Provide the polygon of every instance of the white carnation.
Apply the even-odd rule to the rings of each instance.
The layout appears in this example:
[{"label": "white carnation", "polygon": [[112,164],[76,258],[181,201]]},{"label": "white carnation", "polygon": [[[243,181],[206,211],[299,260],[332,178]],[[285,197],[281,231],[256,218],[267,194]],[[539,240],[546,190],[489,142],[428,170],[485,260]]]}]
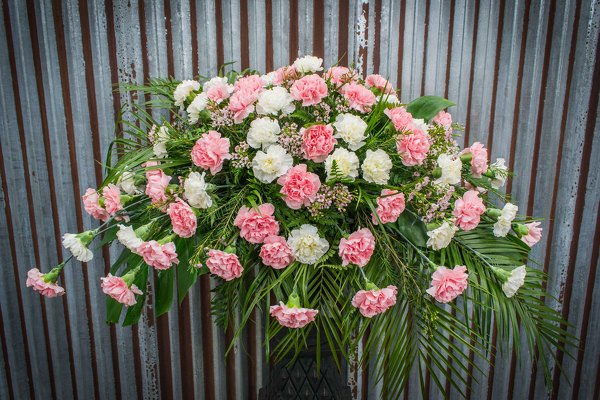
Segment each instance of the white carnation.
[{"label": "white carnation", "polygon": [[122,190],[128,194],[131,195],[138,193],[138,189],[135,185],[135,179],[134,181],[135,176],[133,172],[129,171],[125,171],[118,179],[117,184],[120,188]]},{"label": "white carnation", "polygon": [[165,126],[161,126],[156,134],[154,138],[153,151],[157,158],[164,158],[168,155],[166,147],[166,143],[168,142],[169,138],[168,128]]},{"label": "white carnation", "polygon": [[191,172],[184,182],[184,196],[187,200],[190,206],[197,208],[204,209],[208,208],[212,206],[212,199],[207,191],[208,185],[205,180],[205,172],[200,173],[198,172]]},{"label": "white carnation", "polygon": [[266,117],[256,119],[251,122],[247,137],[247,142],[249,146],[255,149],[266,148],[269,146],[277,143],[278,137],[281,130],[277,121]]},{"label": "white carnation", "polygon": [[279,113],[288,114],[294,111],[295,107],[293,103],[294,100],[290,94],[285,88],[277,86],[271,89],[266,90],[259,94],[256,108],[257,114],[263,114],[278,115]]},{"label": "white carnation", "polygon": [[288,238],[287,243],[296,259],[300,262],[306,264],[314,264],[329,250],[329,244],[326,239],[320,237],[316,227],[308,224],[304,224],[298,229],[293,230]]},{"label": "white carnation", "polygon": [[338,115],[334,124],[333,125],[336,130],[335,138],[341,138],[348,144],[348,148],[354,151],[357,150],[365,144],[364,140],[366,137],[365,133],[368,126],[366,122],[359,117],[352,114],[347,113]]},{"label": "white carnation", "polygon": [[200,112],[204,110],[208,103],[208,98],[205,92],[197,95],[188,107],[187,111],[190,123],[195,123],[198,121]]},{"label": "white carnation", "polygon": [[265,86],[269,86],[274,84],[274,81],[276,77],[276,73],[277,72],[273,71],[261,76],[261,80],[264,82]]},{"label": "white carnation", "polygon": [[512,270],[510,275],[507,280],[502,286],[502,290],[508,298],[513,297],[519,289],[523,286],[525,282],[526,272],[526,266],[522,265]]},{"label": "white carnation", "polygon": [[144,241],[137,237],[134,230],[132,226],[127,226],[120,224],[118,226],[119,230],[116,234],[118,241],[130,250],[135,253],[137,249]]},{"label": "white carnation", "polygon": [[292,156],[288,154],[284,148],[279,145],[273,145],[268,147],[266,153],[262,151],[258,151],[252,162],[253,170],[255,177],[260,181],[264,183],[269,183],[286,173],[293,165],[293,160]]},{"label": "white carnation", "polygon": [[348,177],[355,178],[358,176],[359,160],[355,153],[342,148],[338,148],[333,153],[329,155],[325,161],[325,169],[327,173],[327,179],[332,178],[331,174],[332,174],[333,161],[336,161],[337,172],[342,177]]},{"label": "white carnation", "polygon": [[393,94],[388,94],[390,95],[385,95],[384,94],[383,99],[387,104],[391,104],[396,105],[400,104],[400,101],[397,96]]},{"label": "white carnation", "polygon": [[[213,87],[220,85],[228,85],[228,79],[224,77],[213,77],[208,81],[203,84],[203,92],[206,92]],[[233,90],[232,86],[231,89],[230,94]]]},{"label": "white carnation", "polygon": [[189,95],[194,91],[199,90],[200,86],[200,83],[194,80],[184,80],[177,86],[175,90],[173,95],[175,100],[175,106],[183,106],[184,102]]},{"label": "white carnation", "polygon": [[293,65],[298,72],[305,73],[311,73],[323,70],[322,63],[323,65],[323,59],[313,56],[309,55],[301,58],[297,58],[293,64]]},{"label": "white carnation", "polygon": [[361,168],[363,177],[366,181],[379,184],[386,184],[390,177],[389,173],[393,165],[389,155],[383,150],[380,149],[375,151],[367,150],[365,159]]},{"label": "white carnation", "polygon": [[422,119],[414,119],[413,117],[413,125],[415,128],[424,132],[427,132],[429,128],[428,124]]},{"label": "white carnation", "polygon": [[63,237],[62,243],[64,247],[70,251],[76,259],[82,262],[90,262],[93,258],[93,254],[81,240],[79,234],[65,233]]},{"label": "white carnation", "polygon": [[498,158],[495,163],[492,164],[491,168],[494,173],[495,177],[491,181],[491,186],[496,189],[500,188],[505,184],[507,177],[507,173],[508,169],[503,158]]},{"label": "white carnation", "polygon": [[438,156],[437,163],[442,171],[441,177],[435,180],[435,183],[439,185],[452,185],[460,183],[461,179],[461,175],[462,163],[459,157],[454,159],[450,156],[446,154],[441,154]]},{"label": "white carnation", "polygon": [[429,237],[426,245],[436,251],[447,247],[450,243],[455,234],[458,229],[454,224],[450,224],[446,220],[441,226],[433,230],[426,232]]},{"label": "white carnation", "polygon": [[493,232],[496,237],[505,237],[511,229],[512,222],[516,216],[518,210],[518,206],[510,203],[506,203],[501,212],[501,215],[499,216],[497,221],[494,225]]}]

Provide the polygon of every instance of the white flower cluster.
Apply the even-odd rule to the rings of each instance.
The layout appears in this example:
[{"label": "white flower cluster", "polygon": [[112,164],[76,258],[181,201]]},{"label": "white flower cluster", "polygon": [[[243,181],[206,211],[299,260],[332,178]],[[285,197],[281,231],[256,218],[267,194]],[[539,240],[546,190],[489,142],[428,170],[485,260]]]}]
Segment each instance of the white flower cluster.
[{"label": "white flower cluster", "polygon": [[319,236],[318,230],[314,225],[304,224],[298,229],[292,230],[288,239],[287,243],[291,250],[294,256],[299,262],[307,264],[314,264],[329,250],[329,244],[327,240]]},{"label": "white flower cluster", "polygon": [[512,222],[517,215],[518,207],[510,203],[506,203],[503,208],[499,217],[497,221],[494,225],[493,232],[496,237],[505,237],[511,229]]}]

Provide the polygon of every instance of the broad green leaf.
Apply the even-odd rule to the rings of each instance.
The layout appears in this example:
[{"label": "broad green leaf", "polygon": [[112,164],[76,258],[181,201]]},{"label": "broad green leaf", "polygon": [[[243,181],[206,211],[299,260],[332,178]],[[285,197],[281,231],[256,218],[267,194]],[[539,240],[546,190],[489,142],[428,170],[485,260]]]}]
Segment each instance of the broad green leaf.
[{"label": "broad green leaf", "polygon": [[180,261],[176,268],[177,270],[177,279],[178,301],[180,303],[182,302],[191,286],[196,282],[198,275],[196,269],[190,266],[190,261],[189,259],[191,251],[190,246],[193,246],[193,240],[187,240],[185,241],[179,241],[177,248],[179,252],[178,257]]},{"label": "broad green leaf", "polygon": [[136,296],[137,303],[134,305],[128,308],[126,315],[124,319],[123,326],[128,326],[137,323],[143,311],[146,299],[147,293],[148,288],[147,287],[148,276],[150,268],[146,265],[142,264],[141,268],[136,277],[134,284],[143,291],[143,294]]},{"label": "broad green leaf", "polygon": [[424,223],[419,219],[412,214],[408,212],[403,212],[398,219],[397,225],[399,230],[402,234],[415,245],[421,247],[425,247],[427,240],[427,229]]},{"label": "broad green leaf", "polygon": [[407,109],[412,115],[415,118],[427,121],[431,120],[438,112],[456,104],[444,98],[437,96],[423,96],[414,100],[408,104]]},{"label": "broad green leaf", "polygon": [[123,305],[112,298],[106,295],[106,322],[110,324],[111,323],[118,323],[123,307]]},{"label": "broad green leaf", "polygon": [[155,303],[155,307],[156,317],[168,312],[172,305],[174,294],[174,268],[169,268],[171,269],[159,271],[157,275],[155,290],[155,294],[156,298]]}]

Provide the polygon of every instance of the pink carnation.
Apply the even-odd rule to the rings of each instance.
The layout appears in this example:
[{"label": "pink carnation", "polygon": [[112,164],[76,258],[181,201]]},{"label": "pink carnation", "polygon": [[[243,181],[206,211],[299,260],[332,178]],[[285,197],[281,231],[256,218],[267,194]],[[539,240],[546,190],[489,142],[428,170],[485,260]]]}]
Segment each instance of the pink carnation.
[{"label": "pink carnation", "polygon": [[324,78],[329,80],[338,86],[348,83],[352,81],[356,78],[356,73],[350,70],[349,68],[341,66],[336,66],[328,69],[324,74]]},{"label": "pink carnation", "polygon": [[65,291],[63,287],[60,286],[53,282],[45,282],[43,274],[36,268],[32,268],[34,269],[29,270],[27,274],[26,287],[32,287],[36,291],[46,297],[51,298],[64,295]]},{"label": "pink carnation", "polygon": [[156,241],[152,240],[142,243],[137,249],[137,253],[141,256],[147,264],[157,269],[162,270],[168,269],[174,264],[178,264],[176,249],[174,243],[170,242],[161,245]]},{"label": "pink carnation", "polygon": [[256,100],[259,92],[254,92],[249,89],[243,89],[243,90],[235,92],[231,97],[228,109],[233,112],[233,117],[234,123],[238,124],[242,123],[245,118],[252,112],[254,111],[254,103]]},{"label": "pink carnation", "polygon": [[123,304],[126,306],[131,306],[137,303],[134,295],[143,295],[142,291],[133,283],[130,288],[125,281],[120,277],[114,276],[109,273],[107,277],[101,277],[102,282],[101,285],[103,292],[111,297],[118,302]]},{"label": "pink carnation", "polygon": [[411,113],[407,111],[405,107],[397,107],[393,108],[384,110],[384,112],[388,117],[391,121],[395,128],[398,132],[402,132],[408,129],[413,123],[413,119]]},{"label": "pink carnation", "polygon": [[241,207],[234,221],[234,225],[240,229],[240,236],[249,242],[254,244],[263,243],[266,237],[273,235],[277,235],[279,231],[279,225],[273,215],[275,209],[273,205],[269,203],[266,203],[259,206],[258,210],[249,208],[245,206]]},{"label": "pink carnation", "polygon": [[414,133],[408,134],[403,134],[397,144],[397,151],[402,157],[402,163],[406,166],[413,166],[422,164],[426,157],[430,147],[429,138],[427,134],[420,130],[415,130]]},{"label": "pink carnation", "polygon": [[187,238],[191,237],[195,234],[197,226],[197,218],[192,208],[184,201],[178,198],[176,201],[168,206],[167,213],[169,215],[175,234],[183,238]]},{"label": "pink carnation", "polygon": [[230,90],[231,86],[225,83],[219,82],[211,86],[206,92],[207,98],[219,104],[230,96]]},{"label": "pink carnation", "polygon": [[284,237],[272,235],[265,238],[259,254],[264,265],[270,266],[276,269],[282,269],[289,265],[294,259],[292,252],[287,243]]},{"label": "pink carnation", "polygon": [[382,76],[378,74],[373,74],[367,76],[365,80],[366,85],[371,88],[375,88],[386,94],[394,94],[395,96],[395,91],[392,84],[386,79]]},{"label": "pink carnation", "polygon": [[307,75],[294,82],[290,90],[290,94],[295,100],[302,101],[302,106],[308,106],[315,105],[321,102],[322,99],[327,96],[328,92],[325,80],[318,75],[314,74]]},{"label": "pink carnation", "polygon": [[366,113],[370,111],[372,105],[376,103],[377,99],[374,93],[363,85],[353,82],[343,86],[340,91],[344,96],[349,103],[350,108],[354,109],[361,112]]},{"label": "pink carnation", "polygon": [[451,114],[443,110],[442,109],[432,120],[432,122],[442,126],[448,130],[451,128],[452,124],[452,119]]},{"label": "pink carnation", "polygon": [[345,266],[351,263],[363,267],[368,263],[374,251],[375,245],[375,238],[368,228],[363,228],[351,234],[348,238],[341,238],[339,246],[339,254],[342,260],[342,265]]},{"label": "pink carnation", "polygon": [[480,221],[480,216],[487,210],[477,191],[473,190],[470,190],[465,193],[461,199],[457,199],[454,206],[453,215],[457,218],[455,224],[465,231],[471,230],[477,227]]},{"label": "pink carnation", "polygon": [[224,160],[230,159],[231,155],[229,152],[230,142],[228,138],[222,138],[219,132],[211,130],[203,134],[201,138],[197,140],[192,149],[191,157],[194,164],[204,169],[210,169],[211,174],[214,175],[222,170]]},{"label": "pink carnation", "polygon": [[533,222],[525,225],[528,229],[528,233],[520,238],[525,242],[525,243],[531,247],[540,241],[542,236],[542,228],[539,228],[540,222]]},{"label": "pink carnation", "polygon": [[230,281],[241,276],[243,271],[243,268],[238,259],[237,255],[217,250],[208,250],[208,258],[206,261],[206,265],[209,269],[211,273],[220,277],[227,281]]},{"label": "pink carnation", "polygon": [[286,82],[291,81],[298,79],[299,75],[297,71],[294,66],[284,66],[274,71],[274,75],[273,84],[276,85],[281,85]]},{"label": "pink carnation", "polygon": [[488,168],[488,152],[482,144],[478,142],[474,142],[470,147],[463,150],[463,154],[472,154],[471,164],[472,176],[476,178],[480,178],[482,174],[486,172]]},{"label": "pink carnation", "polygon": [[302,128],[301,132],[303,139],[301,147],[304,154],[305,158],[317,162],[324,162],[328,155],[333,149],[337,141],[333,136],[334,132],[333,128],[329,125],[324,125],[320,124],[318,125],[314,125],[308,128]]},{"label": "pink carnation", "polygon": [[314,201],[317,193],[321,185],[318,175],[307,171],[307,166],[303,163],[289,169],[286,173],[277,180],[277,183],[282,186],[280,192],[284,197],[287,206],[293,209],[300,209],[303,205],[308,206]]},{"label": "pink carnation", "polygon": [[[160,169],[154,169],[146,171],[146,175],[147,183],[145,193],[152,199],[152,203],[162,203],[167,201],[166,190],[169,184],[171,177],[167,175]],[[144,166],[148,167],[158,165],[158,163],[153,163],[149,162]]]},{"label": "pink carnation", "polygon": [[270,312],[271,316],[275,317],[281,325],[290,328],[301,328],[314,321],[315,317],[318,313],[318,310],[304,308],[288,307],[282,302],[278,305],[270,306]]},{"label": "pink carnation", "polygon": [[108,212],[104,208],[99,205],[99,199],[100,197],[96,190],[88,188],[85,193],[82,197],[83,202],[85,211],[89,214],[94,218],[99,220],[104,221],[108,220],[110,216]]},{"label": "pink carnation", "polygon": [[124,208],[121,203],[120,194],[121,196],[120,190],[117,186],[113,184],[109,184],[103,188],[104,205],[107,212],[113,214]]},{"label": "pink carnation", "polygon": [[357,308],[364,317],[371,318],[376,315],[381,314],[396,303],[396,298],[397,290],[396,286],[391,285],[386,288],[370,290],[359,290],[354,296],[352,300],[352,305]]},{"label": "pink carnation", "polygon": [[377,198],[377,202],[378,206],[376,210],[377,216],[373,213],[372,220],[374,225],[378,225],[377,215],[383,224],[396,222],[398,218],[405,208],[405,199],[404,194],[394,190],[386,189],[382,189],[381,196]]},{"label": "pink carnation", "polygon": [[449,269],[441,265],[432,275],[431,287],[427,289],[427,293],[434,297],[436,301],[443,303],[447,303],[451,301],[461,294],[468,287],[468,277],[466,266],[457,266],[453,269]]},{"label": "pink carnation", "polygon": [[235,91],[241,91],[245,90],[256,94],[257,95],[263,91],[264,83],[260,76],[256,75],[251,75],[240,78],[237,82],[234,87]]}]

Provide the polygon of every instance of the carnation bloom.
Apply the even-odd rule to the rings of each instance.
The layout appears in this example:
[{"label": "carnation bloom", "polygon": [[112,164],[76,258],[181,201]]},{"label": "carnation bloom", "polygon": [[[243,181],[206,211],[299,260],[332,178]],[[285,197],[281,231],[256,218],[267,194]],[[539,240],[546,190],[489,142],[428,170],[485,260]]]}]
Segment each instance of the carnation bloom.
[{"label": "carnation bloom", "polygon": [[154,128],[151,132],[152,136],[151,135],[151,140],[153,143],[153,151],[156,158],[164,158],[168,156],[168,151],[167,153],[166,145],[169,139],[168,127],[163,125],[159,128],[157,133]]},{"label": "carnation bloom", "polygon": [[273,205],[269,203],[265,203],[257,207],[259,209],[250,209],[245,206],[241,207],[234,221],[234,225],[240,229],[240,236],[249,242],[255,244],[262,243],[266,237],[279,234],[279,225],[273,215],[275,209]]},{"label": "carnation bloom", "polygon": [[364,120],[358,116],[348,113],[340,114],[336,117],[336,122],[332,125],[335,127],[336,133],[333,137],[343,139],[347,144],[349,149],[355,151],[364,145],[366,137],[365,133],[368,126]]},{"label": "carnation bloom", "polygon": [[510,271],[510,272],[502,270],[500,274],[502,281],[503,279],[502,289],[506,296],[509,298],[513,297],[517,292],[525,283],[526,271],[526,266],[522,265]]},{"label": "carnation bloom", "polygon": [[359,266],[360,267],[364,267],[369,261],[374,251],[375,245],[375,238],[369,229],[364,228],[352,233],[348,238],[341,238],[339,246],[339,254],[342,260],[342,265],[345,266],[351,263]]},{"label": "carnation bloom", "polygon": [[297,294],[294,292],[290,295],[287,305],[282,302],[278,305],[270,306],[270,312],[271,316],[275,317],[281,325],[290,328],[300,328],[305,326],[309,323],[313,321],[318,312],[318,310],[303,308],[300,305],[300,300]]},{"label": "carnation bloom", "polygon": [[403,134],[397,143],[397,151],[402,157],[402,163],[406,166],[413,166],[422,164],[426,157],[430,147],[429,137],[426,133],[420,130],[416,130],[412,133],[408,134]]},{"label": "carnation bloom", "polygon": [[324,59],[313,56],[308,55],[300,58],[297,58],[293,64],[294,68],[299,72],[304,73],[312,73],[324,70],[323,69],[322,65]]},{"label": "carnation bloom", "polygon": [[194,164],[204,169],[210,169],[211,174],[214,175],[222,170],[224,160],[231,159],[231,155],[229,152],[230,142],[228,138],[222,138],[220,133],[212,130],[203,134],[201,138],[197,140],[192,149],[191,157]]},{"label": "carnation bloom", "polygon": [[233,117],[234,123],[238,124],[242,123],[247,116],[254,111],[254,103],[257,99],[258,93],[253,91],[249,89],[244,89],[235,92],[231,97],[229,104],[228,109],[233,112]]},{"label": "carnation bloom", "polygon": [[445,154],[441,154],[438,156],[437,163],[441,171],[441,176],[433,182],[439,185],[454,185],[460,183],[461,179],[462,161],[457,157],[453,157],[449,155]]},{"label": "carnation bloom", "polygon": [[313,202],[318,191],[321,185],[318,175],[307,171],[307,164],[300,164],[291,168],[282,176],[276,182],[282,186],[280,192],[284,197],[287,206],[293,209],[300,209],[303,205],[308,206]]},{"label": "carnation bloom", "polygon": [[175,90],[173,95],[175,102],[175,106],[183,106],[184,102],[187,98],[193,91],[197,91],[200,87],[200,83],[196,81],[192,80],[184,80],[177,86]]},{"label": "carnation bloom", "polygon": [[413,121],[412,114],[407,111],[405,107],[397,107],[393,108],[384,110],[384,112],[390,119],[395,128],[398,132],[402,132],[408,129],[411,125]]},{"label": "carnation bloom", "polygon": [[142,244],[143,244],[143,240],[138,237],[135,232],[132,226],[127,226],[119,224],[118,226],[119,230],[115,233],[119,242],[133,252],[137,252],[137,248]]},{"label": "carnation bloom", "polygon": [[427,234],[429,238],[427,242],[427,246],[437,251],[447,247],[450,243],[455,234],[458,229],[458,227],[445,221],[442,225],[435,229],[428,231]]},{"label": "carnation bloom", "polygon": [[393,164],[388,154],[383,149],[379,149],[375,151],[367,150],[366,155],[361,167],[363,178],[368,182],[370,182],[384,185],[388,182]]},{"label": "carnation bloom", "polygon": [[281,130],[277,121],[267,117],[259,118],[252,121],[249,128],[246,140],[249,146],[255,149],[266,148],[277,143],[278,137]]},{"label": "carnation bloom", "polygon": [[83,262],[88,262],[93,259],[93,255],[92,251],[87,248],[89,244],[95,236],[95,231],[88,231],[78,234],[74,234],[68,233],[64,234],[62,242],[63,246],[70,251],[77,260]]},{"label": "carnation bloom", "polygon": [[195,208],[206,209],[212,206],[212,200],[207,191],[208,185],[205,180],[206,173],[191,172],[185,180],[184,183],[184,191],[183,195],[190,205]]},{"label": "carnation bloom", "polygon": [[241,265],[237,256],[237,255],[213,249],[208,251],[208,258],[206,261],[206,265],[212,274],[216,275],[227,281],[230,281],[241,276],[244,269]]},{"label": "carnation bloom", "polygon": [[432,122],[444,127],[446,131],[446,138],[450,138],[452,131],[452,119],[451,114],[443,110],[442,110],[436,114],[432,120]]},{"label": "carnation bloom", "polygon": [[46,297],[51,298],[64,295],[65,291],[64,288],[58,285],[50,279],[51,280],[45,281],[48,279],[47,274],[43,274],[36,268],[32,268],[34,269],[29,270],[27,274],[26,286],[31,287],[36,291]]},{"label": "carnation bloom", "polygon": [[303,138],[302,149],[305,158],[317,162],[322,162],[326,159],[328,154],[332,151],[337,141],[333,136],[333,129],[330,125],[316,124],[318,125],[313,125],[308,128],[302,128],[300,132]]},{"label": "carnation bloom", "polygon": [[468,287],[468,277],[466,266],[456,266],[452,270],[440,265],[432,275],[431,287],[427,289],[427,293],[434,297],[436,301],[443,303],[447,303],[451,301],[461,294]]},{"label": "carnation bloom", "polygon": [[272,84],[277,85],[281,85],[287,82],[295,80],[299,77],[299,73],[293,65],[289,66],[284,66],[278,69],[273,72],[274,78],[273,76]]},{"label": "carnation bloom", "polygon": [[386,79],[382,76],[378,74],[371,74],[366,77],[365,82],[368,87],[377,89],[383,93],[388,94],[396,94],[392,84]]},{"label": "carnation bloom", "polygon": [[267,152],[258,151],[252,161],[253,173],[258,180],[264,183],[270,183],[275,179],[286,173],[293,166],[293,159],[281,145],[273,145],[268,147]]},{"label": "carnation bloom", "polygon": [[197,226],[197,218],[192,208],[184,201],[178,198],[175,202],[168,205],[167,212],[172,224],[173,230],[177,235],[183,238],[187,238],[191,237],[195,234]]},{"label": "carnation bloom", "polygon": [[197,95],[187,108],[186,110],[188,115],[189,122],[193,124],[197,122],[199,118],[201,111],[205,110],[208,104],[208,98],[205,92]]},{"label": "carnation bloom", "polygon": [[349,103],[350,108],[361,112],[366,113],[370,111],[372,105],[376,103],[377,99],[374,93],[364,86],[355,82],[351,82],[341,87],[340,91]]},{"label": "carnation bloom", "polygon": [[104,205],[107,212],[111,214],[114,214],[119,211],[123,209],[121,201],[121,195],[120,190],[117,186],[113,184],[109,184],[103,188]]},{"label": "carnation bloom", "polygon": [[258,101],[256,107],[257,114],[268,115],[279,115],[280,113],[286,115],[294,111],[295,107],[293,103],[294,99],[286,89],[278,86],[263,92],[258,95]]},{"label": "carnation bloom", "polygon": [[179,262],[174,243],[169,242],[162,244],[154,240],[147,241],[138,247],[137,252],[144,260],[147,264],[159,270],[169,269],[174,264],[178,264]]},{"label": "carnation bloom", "polygon": [[338,148],[330,155],[325,159],[325,168],[328,180],[332,178],[333,168],[334,162],[335,162],[337,173],[337,177],[348,178],[355,178],[358,176],[359,160],[355,153],[342,148]]},{"label": "carnation bloom", "polygon": [[473,177],[480,178],[482,174],[486,172],[488,168],[488,152],[482,144],[478,142],[474,142],[470,147],[463,150],[462,154],[471,154],[471,168]]},{"label": "carnation bloom", "polygon": [[89,214],[94,218],[103,221],[107,221],[110,217],[109,213],[102,207],[99,205],[99,201],[100,197],[96,190],[88,188],[85,193],[82,197],[83,202],[85,211]]},{"label": "carnation bloom", "polygon": [[273,235],[265,238],[262,245],[259,255],[264,265],[272,267],[276,269],[281,269],[287,267],[294,259],[292,252],[287,243],[284,237]]},{"label": "carnation bloom", "polygon": [[497,158],[496,162],[492,164],[492,170],[494,174],[494,178],[492,179],[490,183],[493,188],[498,189],[502,187],[505,183],[508,175],[507,169],[508,170],[507,166],[505,164],[505,158]]},{"label": "carnation bloom", "polygon": [[344,66],[335,66],[330,68],[325,72],[324,77],[325,79],[329,80],[333,83],[338,87],[346,83],[353,81],[356,77],[357,73]]},{"label": "carnation bloom", "polygon": [[122,175],[117,179],[117,184],[126,194],[133,195],[138,193],[138,189],[135,185],[135,174],[131,171],[124,171]]},{"label": "carnation bloom", "polygon": [[400,215],[405,209],[405,199],[404,194],[394,190],[387,189],[383,189],[380,197],[377,198],[377,204],[376,215],[372,213],[372,220],[374,225],[378,224],[380,220],[383,224],[396,222]]},{"label": "carnation bloom", "polygon": [[325,80],[316,74],[307,75],[294,82],[290,90],[290,94],[294,100],[302,101],[304,107],[319,104],[323,98],[327,96],[328,92]]},{"label": "carnation bloom", "polygon": [[210,86],[210,87],[205,93],[208,99],[218,104],[230,97],[233,89],[231,85],[221,82],[215,82],[215,84]]},{"label": "carnation bloom", "polygon": [[528,228],[528,233],[520,238],[525,242],[525,243],[531,247],[540,241],[542,236],[542,228],[539,228],[540,222],[533,222],[524,225]]},{"label": "carnation bloom", "polygon": [[[146,175],[147,183],[145,192],[152,200],[152,204],[161,203],[167,201],[166,190],[169,183],[171,179],[171,177],[167,175],[160,169],[146,170]],[[146,167],[157,165],[152,163],[146,163]]]},{"label": "carnation bloom", "polygon": [[246,90],[253,93],[258,94],[264,90],[263,85],[264,87],[264,83],[259,75],[247,75],[249,76],[242,77],[238,79],[234,86],[234,91],[239,91]]},{"label": "carnation bloom", "polygon": [[516,216],[518,210],[517,206],[507,202],[504,206],[498,219],[494,226],[493,232],[496,237],[505,237],[511,229],[512,222]]},{"label": "carnation bloom", "polygon": [[482,199],[479,197],[479,193],[474,190],[469,190],[464,194],[462,198],[456,200],[454,207],[453,215],[457,218],[455,224],[466,231],[476,228],[480,221],[480,216],[484,213],[486,209]]},{"label": "carnation bloom", "polygon": [[369,290],[359,290],[354,296],[352,300],[352,305],[357,308],[364,317],[371,318],[386,311],[396,303],[396,298],[397,290],[396,286],[391,285],[382,289],[376,288],[376,287]]},{"label": "carnation bloom", "polygon": [[126,306],[131,306],[137,303],[134,295],[141,295],[144,293],[134,284],[128,285],[123,278],[115,276],[109,273],[107,277],[102,277],[101,280],[102,281],[101,285],[103,292],[111,297],[118,302],[123,304]]},{"label": "carnation bloom", "polygon": [[326,239],[319,237],[318,230],[314,225],[304,224],[300,228],[292,230],[287,241],[288,245],[291,249],[294,256],[299,262],[306,264],[314,264],[329,250],[329,244]]}]

